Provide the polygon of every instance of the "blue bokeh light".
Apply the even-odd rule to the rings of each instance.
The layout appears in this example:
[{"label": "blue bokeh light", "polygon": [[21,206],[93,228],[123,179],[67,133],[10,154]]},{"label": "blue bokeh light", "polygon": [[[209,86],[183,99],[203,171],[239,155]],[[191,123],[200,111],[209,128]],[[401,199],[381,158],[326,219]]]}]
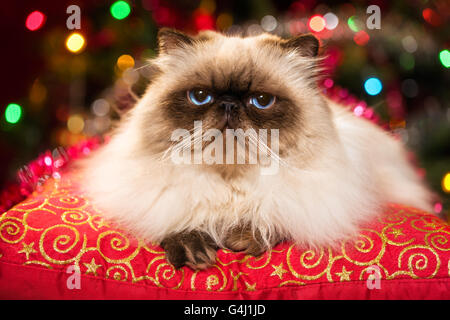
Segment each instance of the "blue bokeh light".
[{"label": "blue bokeh light", "polygon": [[383,87],[381,82],[378,78],[374,77],[371,77],[365,81],[364,86],[365,91],[370,95],[376,95],[380,93]]}]

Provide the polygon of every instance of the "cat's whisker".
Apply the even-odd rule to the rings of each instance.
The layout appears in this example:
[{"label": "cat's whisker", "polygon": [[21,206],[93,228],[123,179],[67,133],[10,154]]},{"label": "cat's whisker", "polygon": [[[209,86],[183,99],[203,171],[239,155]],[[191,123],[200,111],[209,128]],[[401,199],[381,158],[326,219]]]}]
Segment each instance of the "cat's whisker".
[{"label": "cat's whisker", "polygon": [[255,137],[251,134],[249,136],[249,140],[251,140],[257,147],[260,151],[268,153],[269,156],[274,160],[285,166],[290,168],[291,167],[286,161],[281,158],[269,147],[259,138]]},{"label": "cat's whisker", "polygon": [[195,127],[187,131],[192,132],[194,137],[193,139],[183,139],[179,142],[173,142],[171,146],[167,149],[164,151],[163,156],[158,160],[163,161],[167,160],[168,156],[169,153],[178,152],[182,150],[191,149],[197,142],[202,141],[205,135],[204,134],[200,135],[198,133],[203,129],[197,129]]},{"label": "cat's whisker", "polygon": [[149,64],[146,64],[142,66],[135,68],[134,67],[134,71],[135,69],[136,71],[144,68],[149,67],[153,64],[151,63],[147,63]]}]

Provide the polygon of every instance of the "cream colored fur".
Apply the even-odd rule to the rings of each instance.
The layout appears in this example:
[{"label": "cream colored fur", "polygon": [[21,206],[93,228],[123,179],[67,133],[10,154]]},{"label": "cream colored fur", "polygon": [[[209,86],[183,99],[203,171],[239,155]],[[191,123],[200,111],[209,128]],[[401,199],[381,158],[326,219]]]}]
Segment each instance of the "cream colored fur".
[{"label": "cream colored fur", "polygon": [[[314,71],[312,59],[299,57],[294,50],[281,57],[275,49],[254,50],[261,38],[243,38],[218,36],[212,43],[199,44],[196,51],[177,50],[171,55],[159,56],[153,63],[161,68],[163,73],[121,123],[109,143],[98,151],[85,163],[84,184],[87,193],[106,216],[145,240],[159,242],[172,233],[187,230],[199,229],[209,233],[219,244],[223,244],[223,235],[232,227],[247,222],[267,240],[276,233],[301,245],[315,246],[330,245],[357,234],[359,225],[376,217],[386,203],[395,202],[430,210],[430,193],[423,185],[407,160],[403,146],[378,127],[366,120],[357,117],[339,105],[322,97],[318,89],[311,85]],[[158,108],[159,101],[167,93],[167,89],[188,81],[189,70],[206,61],[211,61],[210,69],[239,64],[242,59],[233,58],[236,52],[252,61],[254,67],[268,72],[273,87],[282,86],[306,108],[302,112],[305,122],[298,144],[286,154],[277,175],[260,175],[258,166],[251,166],[245,174],[229,180],[202,165],[175,165],[169,159],[162,161],[160,155],[144,148],[143,137],[158,136],[167,129],[163,121],[151,113]]]}]

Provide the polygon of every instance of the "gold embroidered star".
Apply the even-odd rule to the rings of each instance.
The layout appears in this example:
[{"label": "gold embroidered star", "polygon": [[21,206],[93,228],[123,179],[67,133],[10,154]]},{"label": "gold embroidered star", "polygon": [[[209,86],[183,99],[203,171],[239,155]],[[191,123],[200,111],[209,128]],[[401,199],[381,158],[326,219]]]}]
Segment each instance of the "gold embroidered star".
[{"label": "gold embroidered star", "polygon": [[350,276],[353,271],[348,271],[344,268],[346,267],[344,265],[341,272],[336,272],[335,274],[339,276],[341,282],[344,281],[350,281]]},{"label": "gold embroidered star", "polygon": [[86,274],[92,273],[94,276],[98,276],[97,273],[97,269],[102,266],[101,265],[97,265],[94,258],[93,257],[90,263],[83,263],[87,269]]},{"label": "gold embroidered star", "polygon": [[100,230],[100,228],[105,226],[106,227],[110,227],[110,225],[108,223],[107,224],[103,218],[101,219],[97,222],[97,228],[99,228]]},{"label": "gold embroidered star", "polygon": [[392,228],[390,232],[387,233],[394,235],[395,239],[399,236],[404,236],[404,233],[403,233],[401,228],[397,229],[398,228]]},{"label": "gold embroidered star", "polygon": [[255,291],[256,287],[256,283],[252,284],[250,284],[246,282],[244,282],[246,286],[247,291]]},{"label": "gold embroidered star", "polygon": [[425,222],[424,225],[425,227],[429,227],[435,229],[437,226],[438,225],[434,222]]},{"label": "gold embroidered star", "polygon": [[288,272],[287,270],[283,269],[283,263],[279,264],[281,265],[275,266],[277,265],[272,265],[272,266],[274,269],[270,276],[278,276],[280,280],[283,278],[283,274]]},{"label": "gold embroidered star", "polygon": [[34,242],[31,243],[27,245],[25,242],[22,242],[23,248],[17,253],[25,253],[27,261],[28,259],[29,261],[29,255],[33,253],[37,253],[37,251],[33,248],[34,244]]}]

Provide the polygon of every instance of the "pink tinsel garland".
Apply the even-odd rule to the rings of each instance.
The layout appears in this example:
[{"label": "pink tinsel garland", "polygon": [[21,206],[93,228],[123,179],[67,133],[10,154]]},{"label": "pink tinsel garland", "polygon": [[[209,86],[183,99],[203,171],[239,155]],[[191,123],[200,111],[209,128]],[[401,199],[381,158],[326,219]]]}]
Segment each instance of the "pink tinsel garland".
[{"label": "pink tinsel garland", "polygon": [[88,154],[100,145],[102,139],[98,137],[93,137],[67,148],[57,148],[53,153],[49,150],[39,155],[38,158],[32,161],[17,172],[17,181],[9,184],[5,188],[0,194],[0,214],[26,198],[49,178],[58,176],[60,170],[68,164],[71,160],[80,158]]}]

